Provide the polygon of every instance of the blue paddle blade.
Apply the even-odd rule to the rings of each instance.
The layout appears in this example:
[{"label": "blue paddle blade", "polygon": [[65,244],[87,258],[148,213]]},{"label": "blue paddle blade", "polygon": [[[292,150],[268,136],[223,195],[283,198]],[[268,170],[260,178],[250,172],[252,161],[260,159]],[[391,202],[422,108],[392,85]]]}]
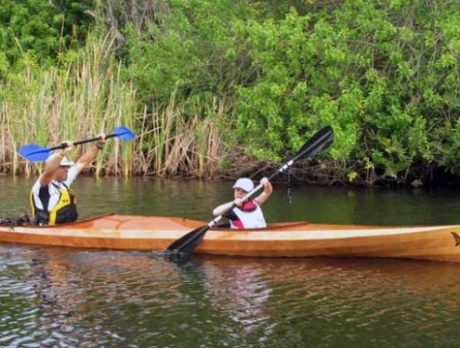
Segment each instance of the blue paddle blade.
[{"label": "blue paddle blade", "polygon": [[27,145],[21,146],[18,152],[19,155],[24,158],[30,161],[35,162],[45,161],[49,156],[51,151],[49,148],[45,148],[34,144],[31,144]]},{"label": "blue paddle blade", "polygon": [[125,127],[118,127],[113,130],[112,134],[117,137],[124,140],[128,140],[129,141],[134,139],[135,137],[135,135],[129,128]]}]

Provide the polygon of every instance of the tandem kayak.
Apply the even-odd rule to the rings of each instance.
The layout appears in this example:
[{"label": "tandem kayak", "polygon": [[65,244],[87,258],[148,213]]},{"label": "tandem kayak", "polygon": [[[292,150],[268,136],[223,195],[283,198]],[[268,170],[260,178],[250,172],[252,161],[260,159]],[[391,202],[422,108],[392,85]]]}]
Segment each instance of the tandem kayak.
[{"label": "tandem kayak", "polygon": [[[202,254],[247,256],[256,257],[377,257],[420,259],[446,261],[460,261],[460,225],[443,226],[389,227],[349,225],[312,224],[307,222],[291,222],[287,223],[274,223],[263,229],[243,230],[233,230],[225,228],[213,228],[208,231],[201,244],[194,251]],[[76,222],[54,226],[36,226],[32,225],[8,226],[0,226],[0,242],[87,248],[130,250],[163,250],[176,240],[192,230],[206,224],[206,222],[175,217],[154,217],[110,214]]]}]

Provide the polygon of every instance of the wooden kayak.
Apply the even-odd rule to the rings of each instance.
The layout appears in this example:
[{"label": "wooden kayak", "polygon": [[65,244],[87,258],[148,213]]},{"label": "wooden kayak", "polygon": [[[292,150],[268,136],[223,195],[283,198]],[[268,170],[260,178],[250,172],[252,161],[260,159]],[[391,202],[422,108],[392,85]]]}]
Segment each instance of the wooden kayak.
[{"label": "wooden kayak", "polygon": [[[380,257],[437,260],[442,261],[460,261],[460,225],[442,226],[383,227],[371,226],[314,224],[304,222],[272,223],[266,229],[243,230],[232,230],[224,228],[214,228],[208,231],[203,241],[196,249],[196,253],[207,254],[270,257]],[[207,223],[206,222],[174,217],[154,217],[123,215],[106,215],[72,223],[55,226],[35,226],[31,225],[9,226],[0,226],[0,242],[4,242],[84,248],[116,249],[125,250],[165,250],[171,243],[192,230]]]}]

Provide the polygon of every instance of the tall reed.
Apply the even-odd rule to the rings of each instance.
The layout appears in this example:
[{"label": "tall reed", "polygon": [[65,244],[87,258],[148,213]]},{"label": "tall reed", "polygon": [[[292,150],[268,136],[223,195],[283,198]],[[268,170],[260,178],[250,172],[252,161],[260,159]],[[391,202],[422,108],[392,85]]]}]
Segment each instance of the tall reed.
[{"label": "tall reed", "polygon": [[[184,117],[184,102],[178,104],[173,93],[167,106],[153,105],[151,113],[147,112],[146,106],[141,116],[142,132],[139,137],[139,148],[135,173],[143,175],[169,176],[184,175],[201,177],[206,176],[211,176],[217,173],[225,148],[220,136],[216,118],[206,113],[207,118],[197,114],[188,119]],[[217,117],[222,117],[224,107],[213,111]],[[211,104],[208,109],[214,108]]]},{"label": "tall reed", "polygon": [[[101,39],[91,38],[84,51],[63,67],[41,69],[29,61],[22,72],[10,77],[4,84],[3,88],[9,92],[2,95],[1,119],[2,139],[1,159],[3,171],[17,173],[36,174],[42,165],[34,165],[18,159],[15,149],[24,144],[33,143],[44,146],[58,144],[64,139],[77,140],[88,138],[102,132],[108,133],[117,126],[122,125],[134,127],[134,118],[136,107],[135,92],[130,82],[123,82],[120,76],[120,65],[111,60],[113,40],[107,36]],[[107,165],[102,159],[98,160],[94,169],[98,175],[104,166],[106,173],[120,175],[130,175],[133,161],[132,147],[119,146],[117,142],[109,142],[105,154],[112,157]],[[75,150],[79,154],[91,145],[87,145]],[[10,142],[3,140],[10,138]]]},{"label": "tall reed", "polygon": [[[166,104],[142,105],[136,100],[136,91],[131,81],[122,77],[122,65],[112,57],[114,41],[110,36],[100,38],[90,37],[86,46],[78,55],[65,57],[67,62],[60,67],[41,68],[32,60],[24,59],[22,72],[9,75],[0,91],[0,171],[6,173],[37,175],[44,164],[33,164],[18,157],[16,151],[21,145],[33,143],[43,146],[51,146],[61,143],[64,139],[77,140],[92,137],[102,132],[109,133],[117,126],[124,125],[137,133],[137,140],[131,143],[121,142],[116,139],[108,141],[106,147],[90,170],[97,175],[116,175],[120,176],[141,175],[173,176],[178,175],[207,176],[217,174],[220,160],[225,151],[219,132],[218,121],[225,116],[226,106],[213,100],[203,103],[201,111],[185,118],[186,99],[177,103],[174,92]],[[78,147],[72,155],[77,159],[91,144]]]}]

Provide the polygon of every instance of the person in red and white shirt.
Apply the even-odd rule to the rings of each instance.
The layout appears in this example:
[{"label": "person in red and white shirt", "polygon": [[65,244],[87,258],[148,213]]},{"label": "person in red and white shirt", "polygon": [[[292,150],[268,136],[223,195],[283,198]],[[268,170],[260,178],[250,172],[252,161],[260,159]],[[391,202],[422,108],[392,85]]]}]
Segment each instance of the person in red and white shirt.
[{"label": "person in red and white shirt", "polygon": [[[230,221],[230,227],[234,229],[266,228],[266,222],[262,210],[260,206],[265,203],[272,193],[273,189],[271,184],[268,178],[263,178],[260,182],[264,190],[260,195],[253,199],[248,199],[243,201],[244,196],[254,189],[254,184],[250,178],[239,178],[233,186],[234,192],[234,200],[230,202],[221,205],[214,209],[213,214],[216,216],[222,215]],[[233,204],[237,205],[233,209],[229,210]]]}]

